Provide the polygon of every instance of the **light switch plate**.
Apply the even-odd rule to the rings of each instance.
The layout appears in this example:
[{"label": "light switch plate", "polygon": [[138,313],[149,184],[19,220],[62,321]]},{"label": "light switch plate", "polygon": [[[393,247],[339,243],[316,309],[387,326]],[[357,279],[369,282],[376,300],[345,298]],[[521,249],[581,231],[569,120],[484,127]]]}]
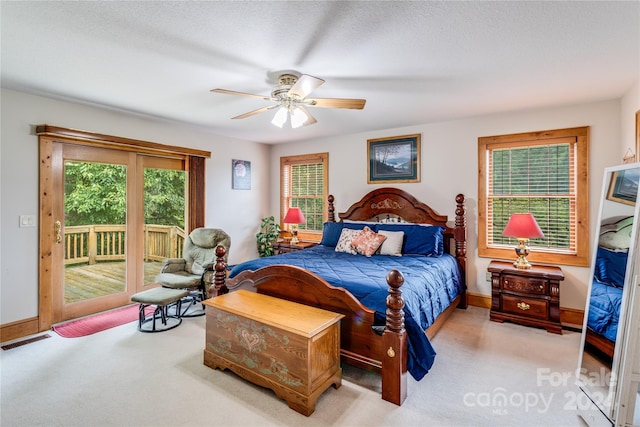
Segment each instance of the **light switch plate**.
[{"label": "light switch plate", "polygon": [[35,227],[36,223],[36,219],[35,215],[21,215],[19,218],[19,226],[22,227]]}]

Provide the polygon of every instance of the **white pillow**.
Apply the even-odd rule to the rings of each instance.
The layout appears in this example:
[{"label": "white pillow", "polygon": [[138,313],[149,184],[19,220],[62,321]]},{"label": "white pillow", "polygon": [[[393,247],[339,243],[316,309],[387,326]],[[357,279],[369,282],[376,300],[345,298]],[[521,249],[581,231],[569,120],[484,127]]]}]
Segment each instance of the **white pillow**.
[{"label": "white pillow", "polygon": [[393,231],[381,230],[377,233],[387,237],[384,241],[380,247],[379,252],[382,255],[402,256],[402,248],[404,237],[404,231]]},{"label": "white pillow", "polygon": [[334,251],[338,252],[342,252],[349,253],[355,255],[359,254],[357,252],[351,245],[354,239],[360,234],[362,230],[343,228],[339,239]]}]

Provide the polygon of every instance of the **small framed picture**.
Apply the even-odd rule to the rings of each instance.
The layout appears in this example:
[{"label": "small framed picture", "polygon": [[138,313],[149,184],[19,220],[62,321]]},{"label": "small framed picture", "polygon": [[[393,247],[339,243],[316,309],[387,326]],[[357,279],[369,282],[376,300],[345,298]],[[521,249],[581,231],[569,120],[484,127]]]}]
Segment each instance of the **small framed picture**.
[{"label": "small framed picture", "polygon": [[241,190],[251,190],[251,161],[232,159],[232,189]]},{"label": "small framed picture", "polygon": [[410,183],[420,182],[420,134],[416,134],[387,138],[371,139],[367,141],[368,157],[368,183]]},{"label": "small framed picture", "polygon": [[635,206],[638,192],[638,187],[640,179],[640,174],[637,167],[614,172],[613,174],[607,195],[607,199],[612,201]]}]

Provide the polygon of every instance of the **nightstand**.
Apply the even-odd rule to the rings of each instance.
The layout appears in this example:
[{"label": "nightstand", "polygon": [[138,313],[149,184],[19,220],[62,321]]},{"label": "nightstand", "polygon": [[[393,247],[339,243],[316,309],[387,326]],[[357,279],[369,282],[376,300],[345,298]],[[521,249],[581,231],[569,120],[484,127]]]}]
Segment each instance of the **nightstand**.
[{"label": "nightstand", "polygon": [[514,267],[512,262],[491,261],[487,270],[491,273],[492,297],[490,320],[499,322],[508,321],[529,326],[544,327],[549,332],[561,334],[562,330],[559,315],[560,281],[565,280],[561,268],[553,266],[532,265],[532,269],[518,269]]},{"label": "nightstand", "polygon": [[274,252],[277,255],[297,251],[307,249],[318,244],[314,242],[305,242],[301,241],[295,244],[291,244],[290,241],[286,241],[278,241],[273,244]]}]

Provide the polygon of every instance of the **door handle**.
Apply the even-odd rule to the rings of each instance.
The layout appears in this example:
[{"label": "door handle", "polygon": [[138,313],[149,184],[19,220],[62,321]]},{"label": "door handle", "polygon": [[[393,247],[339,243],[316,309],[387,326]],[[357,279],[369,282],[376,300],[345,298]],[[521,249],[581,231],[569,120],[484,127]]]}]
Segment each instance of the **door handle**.
[{"label": "door handle", "polygon": [[55,241],[56,244],[60,244],[62,241],[61,229],[62,229],[60,221],[55,221],[54,225]]}]

